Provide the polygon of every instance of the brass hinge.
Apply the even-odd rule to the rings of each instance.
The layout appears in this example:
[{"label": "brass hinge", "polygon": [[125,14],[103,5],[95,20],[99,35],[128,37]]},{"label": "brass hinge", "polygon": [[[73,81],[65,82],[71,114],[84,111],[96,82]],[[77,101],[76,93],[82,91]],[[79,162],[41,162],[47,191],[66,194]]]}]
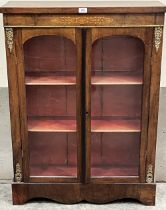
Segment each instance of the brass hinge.
[{"label": "brass hinge", "polygon": [[154,36],[154,43],[156,50],[157,53],[160,47],[162,34],[162,27],[158,26],[159,27],[155,27]]},{"label": "brass hinge", "polygon": [[147,168],[146,179],[147,184],[148,183],[152,183],[153,181],[153,165],[151,164],[149,164]]},{"label": "brass hinge", "polygon": [[9,50],[10,53],[12,53],[13,47],[13,42],[14,44],[13,37],[14,37],[13,32],[13,28],[5,28],[6,36],[6,40],[7,46]]},{"label": "brass hinge", "polygon": [[22,181],[22,172],[21,167],[19,163],[16,164],[15,177],[15,181],[19,183],[20,182]]}]

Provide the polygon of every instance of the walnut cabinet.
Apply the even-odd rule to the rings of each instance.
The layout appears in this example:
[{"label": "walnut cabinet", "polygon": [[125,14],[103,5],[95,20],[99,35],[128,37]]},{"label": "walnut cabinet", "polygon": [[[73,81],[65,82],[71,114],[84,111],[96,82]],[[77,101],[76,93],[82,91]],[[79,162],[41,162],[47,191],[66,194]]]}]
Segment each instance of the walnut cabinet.
[{"label": "walnut cabinet", "polygon": [[13,149],[14,178],[12,183],[13,199],[13,204],[22,204],[33,198],[44,197],[63,203],[76,203],[84,200],[95,203],[106,203],[117,199],[128,198],[136,199],[145,204],[150,205],[155,205],[155,192],[156,186],[154,180],[156,139],[160,74],[162,45],[163,28],[165,7],[159,2],[65,2],[27,2],[10,2],[0,8],[1,13],[3,13],[6,44],[11,120],[11,126]]}]

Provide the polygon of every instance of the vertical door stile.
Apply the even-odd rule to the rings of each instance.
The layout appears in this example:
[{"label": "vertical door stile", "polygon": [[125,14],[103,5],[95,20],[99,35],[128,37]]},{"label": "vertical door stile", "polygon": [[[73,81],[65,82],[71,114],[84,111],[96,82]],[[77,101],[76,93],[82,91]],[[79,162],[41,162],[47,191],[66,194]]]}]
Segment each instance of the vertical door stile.
[{"label": "vertical door stile", "polygon": [[144,40],[145,51],[144,62],[144,69],[143,88],[143,93],[142,112],[142,126],[140,151],[140,182],[145,182],[145,178],[146,176],[145,171],[147,150],[148,129],[149,117],[149,111],[148,113],[149,107],[149,102],[150,86],[151,68],[151,62],[152,56],[151,58],[152,53],[153,41],[153,29],[151,28],[147,28],[145,29],[144,30],[145,37]]},{"label": "vertical door stile", "polygon": [[85,119],[86,119],[85,123],[86,123],[85,129],[86,135],[85,144],[86,162],[85,160],[86,166],[86,182],[89,182],[90,180],[90,154],[91,136],[90,138],[91,132],[91,58],[92,40],[92,29],[87,29],[86,32],[86,50],[85,52],[86,58],[85,64],[86,62],[85,73],[85,94],[86,97],[85,102]]},{"label": "vertical door stile", "polygon": [[83,117],[82,110],[82,103],[83,105],[82,96],[82,90],[83,86],[82,79],[82,38],[81,29],[75,29],[75,37],[76,41],[75,41],[77,49],[77,67],[76,72],[77,76],[76,81],[76,87],[77,95],[76,93],[77,115],[77,125],[78,129],[77,138],[78,139],[77,146],[78,147],[77,152],[77,171],[78,181],[82,181],[83,179],[83,160],[83,156],[82,143],[83,139],[82,134],[83,136],[82,128],[83,120],[82,115]]}]

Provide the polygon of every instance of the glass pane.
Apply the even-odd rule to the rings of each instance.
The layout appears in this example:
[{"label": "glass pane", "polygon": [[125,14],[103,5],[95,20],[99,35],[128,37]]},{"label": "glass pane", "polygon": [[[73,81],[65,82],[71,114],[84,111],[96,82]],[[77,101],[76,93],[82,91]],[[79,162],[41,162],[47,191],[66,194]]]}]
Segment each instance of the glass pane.
[{"label": "glass pane", "polygon": [[77,176],[77,134],[76,111],[76,49],[72,41],[63,37],[50,35],[52,36],[40,36],[34,37],[27,41],[24,45],[25,76],[27,104],[28,132],[28,136],[30,156],[30,176]]},{"label": "glass pane", "polygon": [[91,84],[91,162],[91,176],[139,176],[139,158],[140,148],[141,126],[141,115],[143,76],[144,54],[144,45],[142,41],[136,38],[128,36],[110,36],[97,40],[92,47],[92,61]]}]

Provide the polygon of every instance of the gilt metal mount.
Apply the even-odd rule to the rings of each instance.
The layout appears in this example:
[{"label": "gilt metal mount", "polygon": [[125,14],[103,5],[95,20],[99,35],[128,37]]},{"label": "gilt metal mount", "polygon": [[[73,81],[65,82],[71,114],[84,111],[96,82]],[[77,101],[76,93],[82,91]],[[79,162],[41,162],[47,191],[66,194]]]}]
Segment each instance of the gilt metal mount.
[{"label": "gilt metal mount", "polygon": [[149,164],[147,168],[146,181],[148,183],[152,183],[153,181],[153,165],[151,164]]},{"label": "gilt metal mount", "polygon": [[155,39],[155,44],[154,42],[156,50],[157,53],[160,47],[162,34],[162,27],[158,26],[159,27],[155,27],[155,33],[154,31]]},{"label": "gilt metal mount", "polygon": [[13,37],[13,28],[5,28],[6,34],[6,40],[7,46],[8,48],[10,53],[12,53],[13,47],[13,42],[14,44]]},{"label": "gilt metal mount", "polygon": [[19,183],[20,182],[22,181],[22,174],[21,167],[19,163],[17,163],[16,166],[15,177],[15,181]]}]

